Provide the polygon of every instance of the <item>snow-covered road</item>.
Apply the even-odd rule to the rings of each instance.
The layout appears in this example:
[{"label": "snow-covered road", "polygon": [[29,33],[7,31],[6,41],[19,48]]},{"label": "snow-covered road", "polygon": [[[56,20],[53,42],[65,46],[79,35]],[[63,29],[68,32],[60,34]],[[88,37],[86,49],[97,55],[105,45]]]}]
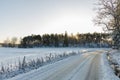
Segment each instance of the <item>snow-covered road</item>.
[{"label": "snow-covered road", "polygon": [[103,53],[103,51],[92,51],[94,52],[90,52],[80,55],[73,56],[63,60],[47,65],[35,70],[30,71],[30,72],[19,75],[10,79],[7,80],[102,80],[99,78],[101,78],[99,73],[100,71],[99,66],[100,68],[100,61],[102,60],[100,60],[102,56],[101,57],[101,53]]}]

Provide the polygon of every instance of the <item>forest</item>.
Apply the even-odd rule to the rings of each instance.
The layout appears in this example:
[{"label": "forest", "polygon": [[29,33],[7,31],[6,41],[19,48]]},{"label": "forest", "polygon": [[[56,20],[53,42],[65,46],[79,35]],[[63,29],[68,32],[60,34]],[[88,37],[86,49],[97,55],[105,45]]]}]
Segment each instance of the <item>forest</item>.
[{"label": "forest", "polygon": [[68,35],[68,33],[66,32],[63,34],[43,34],[42,36],[40,35],[34,35],[26,36],[22,38],[19,45],[17,46],[20,48],[27,48],[42,47],[84,47],[95,48],[93,47],[97,48],[96,47],[100,48],[103,47],[107,47],[107,48],[112,46],[111,43],[112,45],[112,41],[111,41],[108,33],[87,33],[83,34],[77,33],[76,35],[70,34],[72,35]]}]

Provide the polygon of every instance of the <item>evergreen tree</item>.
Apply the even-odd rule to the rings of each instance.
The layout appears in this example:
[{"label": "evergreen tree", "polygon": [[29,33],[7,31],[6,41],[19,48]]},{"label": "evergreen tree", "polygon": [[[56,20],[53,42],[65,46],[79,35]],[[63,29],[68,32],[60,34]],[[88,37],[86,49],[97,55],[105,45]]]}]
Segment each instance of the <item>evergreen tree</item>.
[{"label": "evergreen tree", "polygon": [[63,47],[64,45],[64,47],[68,47],[68,36],[67,32],[65,32],[64,41]]}]

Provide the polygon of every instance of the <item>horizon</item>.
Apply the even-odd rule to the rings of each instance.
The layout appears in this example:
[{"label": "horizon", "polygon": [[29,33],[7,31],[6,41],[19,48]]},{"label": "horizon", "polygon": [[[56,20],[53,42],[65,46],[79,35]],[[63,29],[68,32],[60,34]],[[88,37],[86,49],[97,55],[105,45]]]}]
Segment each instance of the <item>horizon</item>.
[{"label": "horizon", "polygon": [[86,33],[103,32],[101,27],[94,26],[94,24],[92,21],[95,16],[96,12],[92,9],[94,8],[94,2],[95,4],[96,0],[83,0],[85,1],[79,0],[57,0],[59,1],[51,0],[52,1],[46,0],[36,0],[32,1],[32,0],[27,1],[21,0],[16,1],[14,0],[11,1],[7,0],[8,1],[2,0],[4,1],[0,1],[0,7],[1,12],[0,17],[1,17],[0,22],[1,29],[0,32],[0,42],[2,42],[7,38],[17,37],[18,38],[33,34],[37,34],[42,35],[46,33],[49,34],[53,33],[53,34],[57,33],[60,34],[65,32],[66,30],[69,34],[74,33],[72,34],[82,33]]}]

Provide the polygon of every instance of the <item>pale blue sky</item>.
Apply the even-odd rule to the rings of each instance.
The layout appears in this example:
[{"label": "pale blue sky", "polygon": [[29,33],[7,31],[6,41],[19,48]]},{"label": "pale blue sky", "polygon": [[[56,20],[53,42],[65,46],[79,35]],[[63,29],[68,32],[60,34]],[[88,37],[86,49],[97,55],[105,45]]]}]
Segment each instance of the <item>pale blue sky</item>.
[{"label": "pale blue sky", "polygon": [[22,37],[28,35],[35,34],[54,33],[64,33],[66,30],[68,33],[72,33],[76,34],[77,32],[81,33],[92,32],[101,32],[102,29],[98,27],[94,27],[94,25],[92,21],[93,17],[95,17],[96,14],[94,10],[93,12],[94,5],[93,4],[98,0],[0,0],[0,41],[2,41],[6,39],[6,38],[17,37]]}]

